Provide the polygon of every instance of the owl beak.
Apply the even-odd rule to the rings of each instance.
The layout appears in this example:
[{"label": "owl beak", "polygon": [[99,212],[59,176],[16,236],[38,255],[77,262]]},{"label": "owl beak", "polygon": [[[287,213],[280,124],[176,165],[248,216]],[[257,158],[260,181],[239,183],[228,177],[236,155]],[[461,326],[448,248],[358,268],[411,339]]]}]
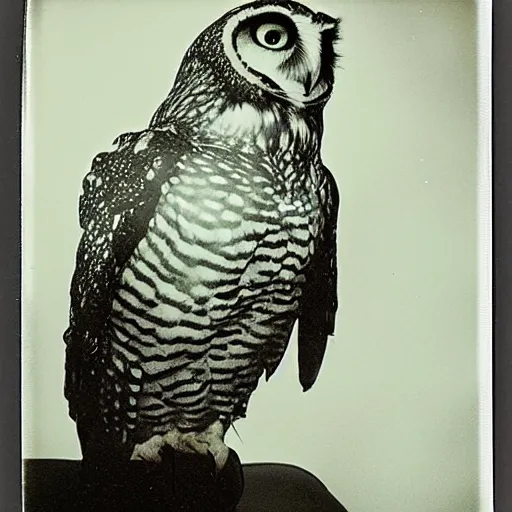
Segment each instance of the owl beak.
[{"label": "owl beak", "polygon": [[318,67],[313,73],[308,72],[304,81],[304,96],[309,96],[319,83],[321,68],[319,65]]},{"label": "owl beak", "polygon": [[[313,18],[321,37],[321,46],[334,44],[338,36],[340,20],[329,16],[321,12],[317,12]],[[318,56],[317,63],[312,71],[308,72],[303,80],[304,96],[309,97],[315,90],[321,81],[322,61],[322,47]]]}]

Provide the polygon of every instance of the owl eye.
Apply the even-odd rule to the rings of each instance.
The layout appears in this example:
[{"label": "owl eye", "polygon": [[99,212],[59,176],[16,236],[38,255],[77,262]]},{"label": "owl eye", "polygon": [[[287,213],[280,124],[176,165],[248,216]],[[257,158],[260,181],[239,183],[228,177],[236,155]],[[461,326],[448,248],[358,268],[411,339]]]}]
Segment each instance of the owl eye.
[{"label": "owl eye", "polygon": [[274,50],[283,50],[288,44],[290,39],[288,31],[282,25],[270,23],[266,23],[259,26],[255,32],[254,37],[256,43],[263,47]]}]

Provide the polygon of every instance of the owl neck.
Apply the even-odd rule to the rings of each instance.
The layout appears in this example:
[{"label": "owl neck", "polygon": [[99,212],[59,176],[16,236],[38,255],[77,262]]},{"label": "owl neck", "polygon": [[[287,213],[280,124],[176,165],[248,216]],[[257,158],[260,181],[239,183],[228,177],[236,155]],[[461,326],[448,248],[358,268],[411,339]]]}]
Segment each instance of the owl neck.
[{"label": "owl neck", "polygon": [[269,152],[273,154],[287,152],[299,153],[305,158],[314,158],[319,155],[323,128],[322,108],[302,109],[275,101],[247,101],[241,102],[228,91],[212,87],[212,76],[207,72],[190,81],[177,81],[166,99],[155,113],[149,127],[161,127],[172,124],[194,137],[218,141],[225,145],[244,148],[246,150]]},{"label": "owl neck", "polygon": [[234,145],[239,145],[274,153],[280,151],[300,151],[303,155],[318,152],[320,148],[322,127],[322,118],[308,115],[301,111],[289,110],[277,104],[273,104],[263,108],[258,108],[248,103],[244,103],[237,105],[229,105],[220,110],[212,120],[201,124],[200,131],[207,136],[220,138]]}]

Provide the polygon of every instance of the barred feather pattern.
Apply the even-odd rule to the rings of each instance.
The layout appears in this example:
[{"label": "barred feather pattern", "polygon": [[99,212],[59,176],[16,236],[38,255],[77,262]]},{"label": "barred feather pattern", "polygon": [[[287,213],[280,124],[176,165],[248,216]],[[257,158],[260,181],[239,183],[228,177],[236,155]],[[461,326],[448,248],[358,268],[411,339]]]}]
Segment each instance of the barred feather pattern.
[{"label": "barred feather pattern", "polygon": [[286,158],[278,165],[262,151],[235,152],[220,140],[211,140],[196,146],[180,158],[173,174],[162,186],[162,193],[146,235],[140,242],[122,274],[110,316],[111,355],[110,374],[116,384],[104,387],[110,394],[103,397],[106,407],[109,401],[125,416],[116,429],[134,431],[136,440],[177,427],[183,431],[200,431],[219,417],[227,426],[245,414],[249,399],[263,373],[269,378],[281,360],[298,314],[305,269],[315,249],[324,221],[326,194],[322,187],[325,180],[319,160],[300,162],[301,172],[286,173],[284,167],[295,167]]}]

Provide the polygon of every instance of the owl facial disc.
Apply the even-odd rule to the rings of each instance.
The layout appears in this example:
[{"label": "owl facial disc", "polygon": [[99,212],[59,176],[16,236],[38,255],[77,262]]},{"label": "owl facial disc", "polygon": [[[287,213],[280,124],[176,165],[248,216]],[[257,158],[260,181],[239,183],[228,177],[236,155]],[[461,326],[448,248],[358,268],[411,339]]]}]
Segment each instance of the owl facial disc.
[{"label": "owl facial disc", "polygon": [[272,94],[299,106],[304,106],[322,101],[330,95],[333,83],[333,71],[336,57],[333,46],[338,38],[339,20],[322,13],[315,13],[301,5],[299,10],[292,9],[293,3],[278,5],[273,3],[265,4],[258,2],[237,10],[226,22],[223,32],[223,47],[232,66],[247,81]]}]

